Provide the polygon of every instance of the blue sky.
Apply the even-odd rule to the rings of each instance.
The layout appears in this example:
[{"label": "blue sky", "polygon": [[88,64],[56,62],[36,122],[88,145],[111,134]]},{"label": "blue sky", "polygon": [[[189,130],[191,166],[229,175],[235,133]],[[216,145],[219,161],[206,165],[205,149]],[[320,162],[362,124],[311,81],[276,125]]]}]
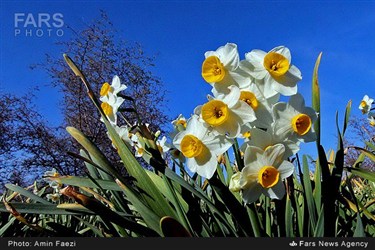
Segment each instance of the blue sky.
[{"label": "blue sky", "polygon": [[[311,76],[318,53],[323,52],[319,76],[321,86],[322,110],[322,144],[326,149],[335,148],[335,112],[339,111],[339,118],[343,117],[345,106],[349,100],[353,100],[353,115],[360,115],[358,108],[359,102],[365,94],[375,97],[375,68],[373,63],[375,54],[375,1],[78,1],[1,1],[0,10],[1,26],[0,55],[0,90],[17,94],[25,93],[28,88],[39,86],[40,90],[35,101],[38,109],[51,124],[58,124],[61,118],[58,107],[59,95],[56,90],[47,86],[50,80],[43,71],[28,69],[31,64],[43,61],[45,52],[57,56],[63,56],[58,47],[54,46],[54,41],[67,40],[72,34],[63,26],[64,35],[60,37],[53,33],[50,37],[45,34],[41,37],[24,35],[15,36],[15,13],[31,13],[35,16],[39,13],[63,13],[63,23],[78,28],[83,27],[83,22],[88,22],[99,15],[99,9],[105,10],[124,39],[141,43],[148,55],[157,54],[156,67],[153,72],[161,78],[169,92],[167,98],[170,107],[169,116],[174,117],[181,113],[188,118],[196,106],[205,102],[211,88],[201,77],[200,71],[205,51],[214,50],[228,42],[237,43],[241,59],[252,49],[270,50],[278,45],[286,45],[292,52],[292,63],[301,70],[303,79],[298,85],[298,92],[304,96],[307,104],[311,105]],[[302,146],[304,152],[315,154],[315,143]]]}]

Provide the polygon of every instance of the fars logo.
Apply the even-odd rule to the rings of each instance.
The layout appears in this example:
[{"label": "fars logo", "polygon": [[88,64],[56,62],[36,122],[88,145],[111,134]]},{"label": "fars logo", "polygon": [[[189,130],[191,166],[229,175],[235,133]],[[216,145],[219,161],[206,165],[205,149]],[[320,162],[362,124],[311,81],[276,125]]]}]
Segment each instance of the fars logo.
[{"label": "fars logo", "polygon": [[56,36],[60,37],[64,35],[64,30],[61,28],[64,26],[63,13],[39,13],[35,14],[31,13],[14,13],[14,37],[49,37]]}]

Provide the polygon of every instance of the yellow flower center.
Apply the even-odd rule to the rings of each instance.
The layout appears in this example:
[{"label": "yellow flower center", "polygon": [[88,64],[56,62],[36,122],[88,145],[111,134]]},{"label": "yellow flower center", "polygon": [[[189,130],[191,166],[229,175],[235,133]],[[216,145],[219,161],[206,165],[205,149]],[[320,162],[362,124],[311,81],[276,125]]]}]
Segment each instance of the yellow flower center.
[{"label": "yellow flower center", "polygon": [[175,122],[176,126],[181,125],[185,128],[186,128],[187,124],[188,123],[184,120],[181,119],[177,121],[176,120],[176,124]]},{"label": "yellow flower center", "polygon": [[108,116],[109,116],[113,113],[113,109],[112,106],[105,102],[104,101],[101,105],[101,107],[104,113]]},{"label": "yellow flower center", "polygon": [[270,73],[272,77],[279,77],[284,75],[289,69],[290,65],[288,59],[286,58],[282,55],[278,53],[273,52],[269,52],[264,58],[263,64],[266,70]]},{"label": "yellow flower center", "polygon": [[373,120],[368,123],[373,127],[375,127],[375,120],[374,122]]},{"label": "yellow flower center", "polygon": [[227,106],[224,102],[217,100],[212,100],[207,103],[203,105],[201,111],[203,120],[212,126],[218,126],[222,124],[228,119],[229,115],[229,111]]},{"label": "yellow flower center", "polygon": [[265,151],[273,145],[269,145],[265,147],[264,150]]},{"label": "yellow flower center", "polygon": [[305,135],[310,129],[312,124],[311,120],[309,116],[305,114],[299,114],[294,117],[293,118],[291,124],[292,122],[292,127],[295,132],[300,135]]},{"label": "yellow flower center", "polygon": [[265,166],[261,168],[258,174],[258,181],[262,187],[266,188],[270,188],[274,186],[278,183],[280,174],[278,170],[275,167],[271,166]]},{"label": "yellow flower center", "polygon": [[240,101],[241,100],[245,102],[250,106],[251,106],[253,110],[255,110],[257,109],[259,104],[257,99],[253,92],[245,91],[241,91],[240,97]]},{"label": "yellow flower center", "polygon": [[202,75],[203,79],[209,83],[220,82],[225,76],[225,69],[219,58],[215,56],[210,56],[205,59],[202,65]]},{"label": "yellow flower center", "polygon": [[244,138],[250,138],[251,136],[251,135],[250,131],[247,131],[242,134]]},{"label": "yellow flower center", "polygon": [[137,150],[138,155],[142,156],[144,152],[144,148],[139,147]]},{"label": "yellow flower center", "polygon": [[108,95],[109,92],[112,92],[112,88],[108,82],[105,82],[102,86],[100,92],[100,96],[104,96]]},{"label": "yellow flower center", "polygon": [[364,108],[367,106],[367,103],[364,101],[361,101],[360,105],[363,109]]},{"label": "yellow flower center", "polygon": [[193,135],[189,134],[184,136],[181,142],[181,151],[185,157],[186,157],[190,158],[199,156],[202,152],[205,146],[204,145],[198,138]]}]

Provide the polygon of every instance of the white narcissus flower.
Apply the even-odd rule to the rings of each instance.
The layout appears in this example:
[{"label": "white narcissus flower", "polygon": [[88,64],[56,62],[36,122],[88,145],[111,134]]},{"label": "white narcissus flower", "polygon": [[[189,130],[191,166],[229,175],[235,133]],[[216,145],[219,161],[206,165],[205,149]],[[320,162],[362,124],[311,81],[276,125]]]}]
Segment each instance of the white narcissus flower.
[{"label": "white narcissus flower", "polygon": [[370,116],[367,118],[369,122],[370,126],[375,127],[375,120],[374,116],[370,115],[372,116]]},{"label": "white narcissus flower", "polygon": [[108,102],[109,94],[110,93],[116,96],[121,91],[126,89],[127,87],[126,85],[122,84],[121,83],[120,78],[116,75],[115,75],[112,80],[111,86],[108,82],[106,82],[104,83],[101,88],[100,93],[100,97],[99,99],[103,102]]},{"label": "white narcissus flower", "polygon": [[249,105],[254,111],[257,119],[250,123],[251,125],[259,128],[268,129],[273,121],[272,114],[272,105],[276,103],[279,98],[279,94],[272,97],[266,98],[265,97],[259,87],[253,82],[249,82],[249,84],[245,86],[240,87],[240,99]]},{"label": "white narcissus flower", "polygon": [[135,156],[138,157],[143,157],[143,155],[145,151],[145,150],[139,139],[139,137],[135,134],[134,133],[131,137],[131,141],[133,142],[133,145],[135,149]]},{"label": "white narcissus flower", "polygon": [[239,56],[236,44],[232,43],[228,43],[225,45],[220,47],[215,51],[207,51],[205,54],[205,59],[202,65],[202,76],[206,82],[210,83],[218,92],[225,91],[229,85],[237,84],[241,84],[242,81],[246,81],[246,73],[242,71],[239,67]]},{"label": "white narcissus flower", "polygon": [[[103,111],[109,120],[112,125],[117,125],[117,112],[119,108],[125,100],[121,97],[119,97],[109,92],[107,101],[101,103],[101,107]],[[102,117],[101,120],[102,122]]]},{"label": "white narcissus flower", "polygon": [[170,132],[170,138],[174,138],[177,133],[186,129],[187,123],[186,118],[181,114],[179,114],[179,115],[176,119],[171,122],[174,128],[172,132]]},{"label": "white narcissus flower", "polygon": [[59,201],[61,194],[57,193],[52,193],[54,194],[47,194],[46,197],[47,199],[53,201],[51,202],[55,202]]},{"label": "white narcissus flower", "polygon": [[[120,126],[122,127],[115,125],[113,125],[113,127],[121,139],[128,145],[132,147],[133,146],[133,142],[130,137],[129,128],[125,125]],[[108,131],[107,133],[108,137],[113,141]],[[112,146],[115,147],[113,143],[112,142]]]},{"label": "white narcissus flower", "polygon": [[365,95],[362,100],[359,106],[359,108],[362,112],[364,114],[368,114],[371,108],[371,106],[374,101],[374,99],[373,98],[369,98],[369,96],[367,95]]},{"label": "white narcissus flower", "polygon": [[229,185],[229,190],[233,192],[239,192],[241,189],[240,182],[241,172],[236,172],[238,173],[233,174],[231,177]]},{"label": "white narcissus flower", "polygon": [[[59,174],[55,168],[52,168],[52,170],[44,172],[43,179],[48,183],[50,187],[56,190],[57,190],[62,187],[62,184],[52,178],[54,178],[62,176]],[[51,178],[49,178],[50,176]]]},{"label": "white narcissus flower", "polygon": [[165,158],[166,154],[171,148],[172,150],[172,146],[167,143],[167,137],[165,136],[164,135],[161,139],[156,141],[156,144],[161,155],[164,160]]},{"label": "white narcissus flower", "polygon": [[302,95],[297,94],[290,97],[288,103],[282,102],[277,103],[273,107],[274,124],[273,125],[274,135],[282,139],[288,139],[292,141],[298,140],[304,142],[310,142],[316,140],[316,134],[313,127],[314,122],[317,120],[317,115],[314,109],[310,107],[306,107]]},{"label": "white narcissus flower", "polygon": [[186,158],[186,162],[187,166],[191,172],[196,173],[205,178],[210,179],[216,171],[218,162],[217,157],[227,151],[232,146],[233,142],[225,137],[213,133],[201,122],[199,120],[198,116],[194,115],[188,120],[186,130],[179,132],[173,140],[173,143],[176,148],[181,151]]},{"label": "white narcissus flower", "polygon": [[257,147],[250,146],[245,150],[244,163],[245,167],[242,169],[239,182],[242,192],[242,199],[247,203],[253,203],[263,194],[273,199],[281,199],[285,194],[285,188],[283,182],[283,180],[293,174],[294,170],[294,165],[287,161],[283,160],[284,158],[285,147],[281,144],[276,144],[276,145],[268,147],[265,151]]},{"label": "white narcissus flower", "polygon": [[245,60],[241,61],[240,68],[247,72],[257,80],[263,80],[264,88],[264,94],[267,98],[279,93],[286,96],[297,94],[297,82],[302,79],[301,73],[298,68],[291,64],[291,54],[289,49],[284,46],[278,46],[269,51],[268,53],[264,51],[255,49],[245,54]]},{"label": "white narcissus flower", "polygon": [[255,146],[264,150],[269,147],[278,144],[283,144],[285,148],[284,159],[285,160],[286,160],[291,156],[295,154],[299,151],[300,147],[299,146],[299,141],[295,142],[287,139],[283,139],[278,137],[274,135],[272,130],[268,131],[267,132],[261,129],[255,128],[251,128],[248,132],[249,138],[245,140],[245,142],[241,147],[241,152],[245,152],[247,147],[250,146]]},{"label": "white narcissus flower", "polygon": [[218,94],[214,97],[209,97],[209,100],[206,104],[198,106],[195,110],[194,113],[200,116],[200,117],[207,125],[211,127],[220,134],[228,136],[230,138],[235,138],[240,134],[241,130],[241,126],[249,122],[253,122],[256,118],[254,111],[251,106],[240,100],[240,96],[241,94],[239,88],[233,85],[228,88],[229,92],[226,94]]}]

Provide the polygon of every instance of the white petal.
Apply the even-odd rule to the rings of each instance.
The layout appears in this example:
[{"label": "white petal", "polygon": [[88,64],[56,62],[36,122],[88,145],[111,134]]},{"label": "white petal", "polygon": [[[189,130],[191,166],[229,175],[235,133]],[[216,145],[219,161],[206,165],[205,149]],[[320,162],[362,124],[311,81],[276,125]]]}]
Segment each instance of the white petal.
[{"label": "white petal", "polygon": [[313,123],[317,120],[317,114],[315,110],[313,108],[309,107],[305,107],[303,111],[303,113],[309,116],[311,120],[312,124]]},{"label": "white petal", "polygon": [[252,164],[254,165],[248,165],[246,166],[242,169],[239,181],[241,188],[246,189],[246,188],[254,183],[257,183],[258,179],[258,173],[261,167],[256,164]]},{"label": "white petal", "polygon": [[193,115],[188,119],[187,123],[186,130],[185,130],[187,134],[191,134],[195,136],[199,139],[202,140],[202,139],[207,132],[207,128],[204,126],[202,122],[200,122],[197,115]]},{"label": "white petal", "polygon": [[121,84],[120,79],[117,75],[115,75],[112,80],[111,86],[114,88],[119,88]]},{"label": "white petal", "polygon": [[267,109],[263,104],[264,103],[259,102],[258,105],[257,109],[253,112],[255,112],[256,120],[255,120],[251,122],[252,126],[254,126],[260,128],[265,128],[265,129],[269,128],[273,121],[271,110]]},{"label": "white petal", "polygon": [[277,168],[280,174],[280,179],[282,180],[292,175],[294,171],[295,168],[293,164],[292,163],[287,161],[283,161],[278,168]]},{"label": "white petal", "polygon": [[245,57],[247,61],[253,64],[254,63],[261,64],[262,66],[265,55],[266,57],[267,52],[257,49],[255,49],[247,53],[245,53]]},{"label": "white petal", "polygon": [[195,159],[196,158],[186,158],[186,164],[188,168],[191,172],[196,173],[197,171],[198,165]]},{"label": "white petal", "polygon": [[200,116],[201,112],[202,105],[198,105],[194,110],[194,112],[193,110],[194,115]]},{"label": "white petal", "polygon": [[296,94],[298,89],[296,83],[294,82],[288,81],[284,81],[286,82],[281,83],[277,81],[275,81],[273,85],[273,90],[278,93],[279,93],[285,96],[290,96]]},{"label": "white petal", "polygon": [[283,160],[283,158],[285,151],[285,146],[282,144],[277,144],[267,148],[264,153],[264,156],[267,160],[269,165],[275,167],[280,165]]},{"label": "white petal", "polygon": [[249,142],[249,145],[256,146],[262,149],[265,149],[266,147],[271,145],[272,141],[272,136],[268,133],[267,132],[257,128],[254,128],[250,130],[251,138]]},{"label": "white petal", "polygon": [[263,94],[265,98],[269,98],[274,96],[276,95],[280,93],[276,91],[274,87],[275,83],[276,84],[278,83],[272,78],[268,72],[267,72],[262,83],[263,83],[263,86],[260,88],[263,90]]},{"label": "white petal", "polygon": [[[258,147],[254,146],[248,146],[246,149],[244,156],[244,162],[245,166],[255,165],[259,165],[258,167],[262,167],[263,166],[259,166],[261,165],[256,163],[259,158],[263,155],[264,151]],[[247,167],[243,168],[245,169]]]},{"label": "white petal", "polygon": [[288,102],[289,105],[291,106],[300,113],[304,113],[305,103],[303,96],[299,93],[295,94],[296,95],[291,96]]},{"label": "white petal", "polygon": [[316,133],[312,128],[311,128],[309,132],[302,136],[299,136],[298,139],[303,142],[307,143],[308,142],[316,141],[317,138]]},{"label": "white petal", "polygon": [[233,141],[228,139],[224,136],[207,136],[204,140],[203,142],[206,146],[212,153],[212,154],[217,155],[223,154],[225,152],[232,146],[234,142]]},{"label": "white petal", "polygon": [[236,118],[238,123],[241,125],[245,124],[246,123],[252,122],[256,120],[256,116],[254,111],[249,105],[242,101],[241,101],[236,108],[232,109],[233,114],[239,118]]},{"label": "white petal", "polygon": [[285,148],[284,160],[291,156],[296,154],[300,149],[299,145],[296,143],[290,140],[285,140],[287,141],[281,142],[284,144]]},{"label": "white petal", "polygon": [[302,80],[302,76],[301,72],[296,66],[292,65],[291,65],[287,73],[288,76],[287,76],[289,79],[294,78],[292,79],[296,79],[296,81],[298,81]]},{"label": "white petal", "polygon": [[287,47],[283,46],[279,46],[274,48],[269,52],[275,52],[284,56],[289,62],[290,65],[291,63],[291,55],[290,51]]},{"label": "white petal", "polygon": [[261,185],[256,182],[254,183],[242,191],[242,197],[243,201],[249,204],[255,202],[259,197],[262,193],[262,189]]},{"label": "white petal", "polygon": [[222,135],[226,135],[230,138],[233,138],[238,136],[240,134],[240,130],[241,128],[239,123],[238,122],[238,116],[232,112],[231,111],[229,119],[221,125],[214,128]]},{"label": "white petal", "polygon": [[242,88],[242,86],[245,86],[252,82],[251,77],[250,75],[249,75],[243,70],[239,68],[238,68],[234,71],[230,71],[229,74],[232,79],[232,83],[233,82],[237,84],[234,84],[240,88]]},{"label": "white petal", "polygon": [[230,71],[234,70],[238,67],[239,63],[239,56],[237,48],[237,45],[233,43],[227,43],[226,45],[218,48],[217,51],[216,51],[219,56],[220,59],[226,69]]},{"label": "white petal", "polygon": [[279,181],[276,185],[271,188],[265,189],[263,189],[263,192],[264,194],[272,199],[282,199],[285,194],[285,188],[283,183],[280,179]]},{"label": "white petal", "polygon": [[237,104],[239,100],[240,96],[240,90],[237,86],[231,85],[233,86],[229,86],[229,92],[227,95],[223,95],[221,100],[226,104],[228,105],[228,108],[231,108]]},{"label": "white petal", "polygon": [[196,159],[199,166],[197,168],[197,173],[201,176],[205,178],[210,179],[214,174],[217,168],[217,163],[218,165],[217,158],[215,157],[211,157],[208,161],[201,165],[200,164],[197,159],[196,157]]}]

